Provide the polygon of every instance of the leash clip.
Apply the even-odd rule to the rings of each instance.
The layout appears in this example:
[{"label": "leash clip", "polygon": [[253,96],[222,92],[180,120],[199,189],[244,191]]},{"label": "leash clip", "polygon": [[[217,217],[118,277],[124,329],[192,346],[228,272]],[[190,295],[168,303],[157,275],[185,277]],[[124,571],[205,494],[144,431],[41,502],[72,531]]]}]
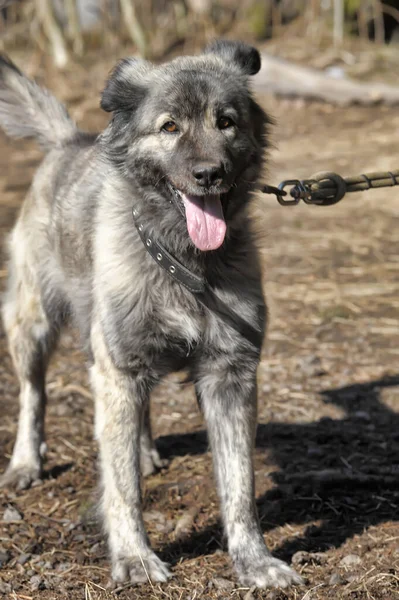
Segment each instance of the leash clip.
[{"label": "leash clip", "polygon": [[[308,192],[302,182],[298,180],[285,180],[278,185],[278,190],[284,194],[277,194],[277,200],[279,204],[284,206],[293,205],[297,205],[304,196],[305,194],[308,195]],[[283,197],[288,194],[284,189],[288,186],[295,186],[290,190],[290,194],[292,199],[288,200]]]}]

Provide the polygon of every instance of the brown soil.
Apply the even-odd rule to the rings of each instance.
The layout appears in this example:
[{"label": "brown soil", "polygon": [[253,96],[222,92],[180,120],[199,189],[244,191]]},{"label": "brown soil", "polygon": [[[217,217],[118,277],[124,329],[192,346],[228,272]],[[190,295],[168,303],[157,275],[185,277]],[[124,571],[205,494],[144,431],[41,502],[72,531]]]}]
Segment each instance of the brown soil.
[{"label": "brown soil", "polygon": [[[391,600],[399,597],[399,381],[398,366],[399,250],[399,192],[390,189],[349,196],[332,208],[307,207],[281,208],[272,197],[259,198],[258,221],[265,234],[263,241],[265,286],[270,308],[270,327],[259,372],[259,425],[255,456],[258,507],[267,543],[276,556],[292,561],[307,581],[306,586],[288,591],[248,591],[236,586],[221,532],[217,500],[203,422],[190,387],[179,386],[174,378],[160,386],[153,398],[153,423],[160,450],[171,466],[144,482],[144,511],[153,547],[173,566],[174,577],[169,584],[108,589],[109,568],[104,541],[91,509],[95,500],[97,447],[93,439],[93,409],[82,356],[74,332],[67,332],[51,366],[48,378],[49,401],[47,421],[48,458],[43,483],[25,492],[0,492],[0,520],[10,505],[23,517],[17,522],[0,521],[0,597],[24,600],[77,599],[161,599],[227,598]],[[336,109],[329,106],[263,98],[264,105],[278,120],[272,137],[278,148],[271,152],[268,181],[275,184],[284,178],[307,177],[320,170],[335,170],[343,175],[398,168],[399,113],[382,107]],[[0,236],[10,229],[41,155],[31,143],[12,143],[0,137]],[[48,76],[48,83],[68,103],[74,115],[94,130],[106,121],[97,108],[97,95],[109,64],[74,75]],[[6,348],[5,336],[0,329],[0,449],[0,470],[7,466],[16,432],[18,386]],[[191,517],[192,527],[178,536],[176,528],[182,517]],[[0,283],[5,284],[6,266],[1,262]]]}]

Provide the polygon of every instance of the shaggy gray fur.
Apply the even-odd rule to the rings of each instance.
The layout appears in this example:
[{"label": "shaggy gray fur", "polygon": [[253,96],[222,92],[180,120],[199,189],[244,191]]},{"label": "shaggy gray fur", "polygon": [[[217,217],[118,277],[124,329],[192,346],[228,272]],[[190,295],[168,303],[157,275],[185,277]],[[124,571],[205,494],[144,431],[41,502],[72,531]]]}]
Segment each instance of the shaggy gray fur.
[{"label": "shaggy gray fur", "polygon": [[[41,472],[44,437],[45,369],[60,328],[71,316],[78,325],[91,362],[90,372],[96,407],[96,435],[99,443],[102,485],[101,509],[111,557],[113,578],[117,581],[145,581],[147,572],[153,581],[166,581],[170,570],[151,550],[141,514],[140,469],[147,474],[163,464],[152,441],[149,420],[149,398],[152,389],[163,376],[177,369],[189,368],[208,427],[229,550],[241,584],[251,586],[285,586],[300,582],[300,577],[281,561],[271,557],[265,545],[256,514],[252,457],[256,424],[256,373],[260,352],[214,314],[203,308],[192,294],[159,269],[145,249],[132,222],[132,205],[139,209],[141,221],[165,247],[192,272],[206,278],[219,297],[262,333],[265,325],[265,310],[257,251],[249,229],[250,192],[258,178],[262,164],[268,118],[249,93],[248,76],[259,71],[260,59],[257,50],[240,43],[217,42],[201,56],[178,58],[160,67],[132,58],[121,61],[110,76],[101,100],[102,108],[113,113],[106,131],[96,137],[79,132],[64,110],[50,94],[25,78],[7,58],[0,61],[0,124],[11,136],[34,136],[49,151],[38,170],[10,240],[9,280],[2,313],[21,387],[19,428],[12,458],[0,484],[27,487]],[[217,250],[200,252],[189,236],[181,202],[182,194],[220,200],[227,228],[225,240]],[[175,131],[165,131],[165,123],[177,123]]]},{"label": "shaggy gray fur", "polygon": [[26,78],[6,57],[2,56],[0,60],[0,123],[5,132],[12,137],[20,138],[27,137],[32,137],[36,139],[44,150],[48,150],[74,135],[77,131],[76,126],[69,116],[64,106],[45,89],[40,87],[33,81]]}]

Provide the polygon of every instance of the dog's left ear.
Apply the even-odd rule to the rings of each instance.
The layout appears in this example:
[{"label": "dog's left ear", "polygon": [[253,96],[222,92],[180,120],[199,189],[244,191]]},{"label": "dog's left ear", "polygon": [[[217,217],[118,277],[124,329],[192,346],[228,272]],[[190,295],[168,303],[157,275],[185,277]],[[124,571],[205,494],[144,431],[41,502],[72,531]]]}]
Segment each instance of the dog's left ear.
[{"label": "dog's left ear", "polygon": [[144,98],[147,92],[145,77],[152,69],[152,64],[144,60],[133,58],[126,58],[119,61],[112,71],[109,77],[104,90],[102,93],[100,106],[104,111],[111,112],[125,110],[134,110]]},{"label": "dog's left ear", "polygon": [[260,70],[261,64],[261,60],[260,55],[257,49],[242,42],[226,40],[217,40],[205,48],[205,54],[214,54],[219,56],[227,62],[232,62],[238,66],[246,75],[254,75]]}]

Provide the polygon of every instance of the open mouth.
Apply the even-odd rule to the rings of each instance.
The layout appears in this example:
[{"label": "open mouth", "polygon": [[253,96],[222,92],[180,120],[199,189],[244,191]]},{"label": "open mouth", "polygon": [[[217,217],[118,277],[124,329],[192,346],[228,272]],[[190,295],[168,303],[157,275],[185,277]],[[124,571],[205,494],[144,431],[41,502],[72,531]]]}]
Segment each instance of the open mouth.
[{"label": "open mouth", "polygon": [[184,208],[188,232],[192,241],[197,248],[202,251],[208,251],[215,250],[221,246],[225,238],[226,232],[226,223],[224,218],[221,200],[221,194],[195,195],[188,195],[178,190],[171,184],[172,190],[177,200],[183,204]]}]

